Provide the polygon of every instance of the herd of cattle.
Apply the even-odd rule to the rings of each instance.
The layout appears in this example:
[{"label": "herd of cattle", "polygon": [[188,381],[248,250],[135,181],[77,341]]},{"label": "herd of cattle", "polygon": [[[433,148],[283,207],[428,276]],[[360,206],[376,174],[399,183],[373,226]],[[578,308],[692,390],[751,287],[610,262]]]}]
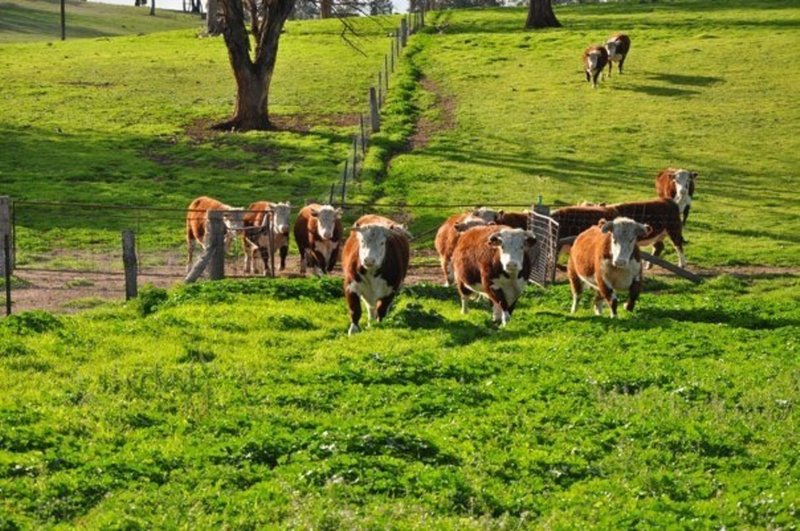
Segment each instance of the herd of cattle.
[{"label": "herd of cattle", "polygon": [[[682,230],[690,209],[697,173],[684,169],[664,168],[656,178],[657,200],[614,204],[584,204],[561,208],[550,214],[559,226],[560,251],[569,251],[567,274],[573,295],[572,313],[576,311],[584,283],[596,291],[594,306],[596,315],[608,304],[611,317],[617,316],[617,291],[628,290],[626,309],[632,311],[641,288],[643,264],[638,247],[653,244],[656,257],[664,249],[663,239],[668,236],[677,251],[679,266],[685,266]],[[409,267],[411,236],[404,225],[379,215],[365,215],[356,220],[345,241],[340,209],[330,205],[308,204],[300,210],[292,229],[299,252],[301,274],[311,267],[318,276],[330,273],[341,255],[345,297],[350,313],[350,333],[359,332],[362,299],[368,308],[369,320],[382,320],[402,285]],[[469,298],[483,296],[491,300],[494,320],[504,326],[509,319],[530,275],[536,238],[529,228],[529,212],[504,212],[481,206],[468,212],[451,215],[437,231],[435,242],[446,286],[454,282],[466,314]],[[186,220],[188,267],[192,265],[192,254],[195,240],[205,248],[205,235],[209,211],[222,211],[226,230],[225,241],[226,247],[238,233],[243,243],[246,273],[256,272],[256,257],[263,260],[263,274],[269,274],[273,251],[280,253],[280,270],[285,270],[289,244],[290,203],[254,202],[246,209],[231,207],[209,197],[199,197],[189,205]]]},{"label": "herd of cattle", "polygon": [[606,65],[608,65],[608,75],[611,76],[613,62],[617,62],[619,72],[621,75],[626,57],[630,49],[631,41],[629,37],[623,33],[618,33],[611,36],[604,45],[593,45],[588,47],[584,52],[582,57],[587,81],[591,82],[593,87],[596,87],[598,78],[602,73]]}]

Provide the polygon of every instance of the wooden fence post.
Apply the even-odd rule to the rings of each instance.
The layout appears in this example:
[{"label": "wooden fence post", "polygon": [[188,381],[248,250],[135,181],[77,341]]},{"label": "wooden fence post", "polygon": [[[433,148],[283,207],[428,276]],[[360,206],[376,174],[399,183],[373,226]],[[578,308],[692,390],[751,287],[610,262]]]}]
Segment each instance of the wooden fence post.
[{"label": "wooden fence post", "polygon": [[0,245],[4,236],[8,236],[10,242],[7,252],[5,247],[0,248],[0,275],[5,275],[7,268],[9,276],[13,272],[14,264],[14,251],[12,243],[12,235],[13,231],[11,211],[11,201],[9,196],[0,196]]},{"label": "wooden fence post", "polygon": [[387,53],[384,57],[384,71],[385,89],[387,94],[388,94],[389,86],[389,62],[388,55]]},{"label": "wooden fence post", "polygon": [[408,33],[408,19],[404,16],[401,20],[401,28],[400,32],[401,40],[400,42],[402,47],[404,47],[407,45]]},{"label": "wooden fence post", "polygon": [[390,59],[391,71],[394,72],[395,68],[395,46],[393,41],[391,42],[390,53]]},{"label": "wooden fence post", "polygon": [[395,36],[394,43],[393,43],[396,49],[396,55],[399,61],[400,54],[401,48],[400,50],[401,36],[401,29],[396,27],[395,32]]},{"label": "wooden fence post", "polygon": [[366,133],[363,114],[359,114],[360,128],[361,141],[362,151],[362,156],[365,156],[367,148],[367,144]]},{"label": "wooden fence post", "polygon": [[224,270],[225,246],[224,241],[226,228],[223,219],[223,212],[218,210],[212,210],[208,212],[208,235],[209,240],[208,247],[211,251],[209,265],[209,278],[212,280],[219,280],[224,278]]},{"label": "wooden fence post", "polygon": [[137,276],[138,272],[138,264],[135,247],[135,235],[132,229],[126,229],[122,231],[122,245],[123,249],[122,256],[124,268],[125,284],[125,299],[129,300],[138,296]]},{"label": "wooden fence post", "polygon": [[349,158],[345,160],[345,164],[342,176],[341,197],[340,205],[343,209],[345,205],[346,189],[346,184],[348,169]]},{"label": "wooden fence post", "polygon": [[380,124],[378,104],[376,91],[374,87],[370,87],[369,92],[370,104],[370,108],[371,128],[373,133],[376,133],[380,131]]},{"label": "wooden fence post", "polygon": [[383,100],[384,102],[382,87],[383,85],[381,72],[379,70],[377,77],[377,102],[379,108],[383,106]]},{"label": "wooden fence post", "polygon": [[6,316],[11,315],[12,310],[11,287],[11,264],[10,255],[11,246],[10,242],[11,238],[7,233],[3,237],[3,265],[4,273],[3,275],[5,283],[5,298]]}]

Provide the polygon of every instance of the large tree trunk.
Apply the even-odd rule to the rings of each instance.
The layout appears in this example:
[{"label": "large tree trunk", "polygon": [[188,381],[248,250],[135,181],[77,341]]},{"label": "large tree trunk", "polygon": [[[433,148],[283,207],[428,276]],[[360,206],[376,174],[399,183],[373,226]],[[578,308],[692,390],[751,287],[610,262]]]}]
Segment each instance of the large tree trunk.
[{"label": "large tree trunk", "polygon": [[556,18],[552,8],[551,0],[529,0],[529,6],[527,19],[525,25],[526,29],[555,27],[562,27]]},{"label": "large tree trunk", "polygon": [[218,13],[219,7],[218,0],[208,0],[207,5],[206,28],[206,35],[220,35],[222,32],[222,24]]},{"label": "large tree trunk", "polygon": [[332,17],[333,13],[333,0],[319,0],[320,12],[320,18],[324,19]]},{"label": "large tree trunk", "polygon": [[254,58],[250,58],[250,43],[247,30],[244,24],[244,14],[241,0],[219,0],[219,5],[224,17],[223,34],[237,85],[237,98],[233,116],[227,121],[214,127],[220,129],[233,129],[242,131],[257,129],[261,130],[270,128],[268,109],[270,83],[276,62],[279,39],[285,22],[294,7],[295,0],[261,0],[260,5],[251,4],[251,18],[252,32],[256,40],[256,48]]}]

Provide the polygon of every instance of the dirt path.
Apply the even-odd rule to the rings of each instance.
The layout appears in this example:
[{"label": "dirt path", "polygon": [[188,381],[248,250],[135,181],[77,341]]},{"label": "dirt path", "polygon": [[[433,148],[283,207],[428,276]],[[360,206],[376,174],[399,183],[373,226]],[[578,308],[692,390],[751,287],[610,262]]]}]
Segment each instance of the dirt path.
[{"label": "dirt path", "polygon": [[[39,309],[62,313],[70,313],[95,306],[111,300],[124,300],[124,278],[122,273],[105,273],[20,269],[14,274],[24,285],[14,288],[12,293],[13,311],[18,312]],[[800,275],[800,268],[752,266],[748,267],[719,267],[713,268],[689,267],[692,272],[705,278],[724,274],[753,278],[782,275]],[[435,253],[431,249],[413,253],[411,267],[405,283],[411,285],[425,282],[439,284],[443,281]],[[149,283],[162,288],[170,288],[183,282],[185,272],[182,266],[174,265],[143,269],[138,277],[139,287]],[[287,268],[277,276],[284,278],[299,278],[299,259],[290,255],[287,261]],[[246,278],[239,261],[228,261],[226,265],[226,276],[237,278]],[[666,270],[656,267],[646,274],[650,275],[670,275]],[[565,273],[558,272],[556,282],[565,282]],[[333,275],[341,276],[341,271],[337,268]]]}]

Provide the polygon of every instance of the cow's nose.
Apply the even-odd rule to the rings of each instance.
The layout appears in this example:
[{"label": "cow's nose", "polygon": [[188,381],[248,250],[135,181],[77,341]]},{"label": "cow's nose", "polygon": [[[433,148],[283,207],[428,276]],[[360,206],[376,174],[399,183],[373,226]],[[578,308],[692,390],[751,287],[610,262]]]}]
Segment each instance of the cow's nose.
[{"label": "cow's nose", "polygon": [[516,262],[512,262],[514,261],[507,263],[507,269],[513,271],[518,271],[520,268],[519,264]]},{"label": "cow's nose", "polygon": [[622,267],[626,265],[627,265],[628,261],[629,260],[620,258],[613,261],[613,265],[616,267]]},{"label": "cow's nose", "polygon": [[366,258],[365,258],[363,262],[366,267],[371,267],[375,265],[375,260],[372,258],[368,258],[370,257]]}]

